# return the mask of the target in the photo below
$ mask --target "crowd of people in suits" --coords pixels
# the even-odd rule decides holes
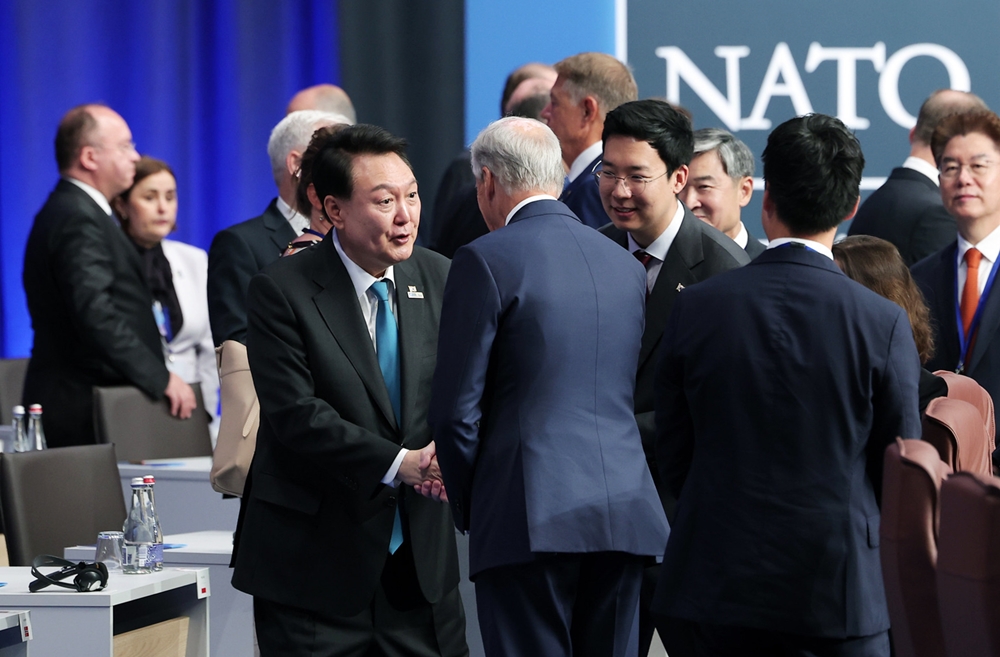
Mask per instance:
[[[262,215],[219,231],[207,253],[169,239],[178,215],[176,179],[168,163],[137,154],[126,122],[106,105],[70,109],[58,127],[55,148],[61,179],[35,219],[25,253],[24,283],[35,336],[24,399],[60,409],[45,421],[50,446],[94,442],[90,390],[95,385],[133,384],[186,419],[197,406],[189,383],[200,381],[211,413],[219,394],[213,347],[231,339],[245,344],[260,404],[260,429],[234,540],[234,587],[252,595],[261,655],[468,655],[454,529],[468,533],[483,647],[488,655],[646,655],[656,628],[670,655],[889,655],[889,623],[878,553],[880,475],[883,449],[898,437],[920,438],[920,411],[948,387],[934,369],[958,370],[1000,394],[1000,347],[993,346],[1000,304],[991,294],[1000,248],[1000,119],[972,94],[945,89],[929,96],[910,135],[911,155],[863,205],[859,189],[864,160],[859,142],[838,118],[815,114],[790,119],[772,131],[763,154],[763,243],[749,234],[739,215],[753,193],[754,155],[733,135],[718,128],[693,129],[689,113],[660,99],[641,99],[629,68],[608,54],[581,53],[554,64],[526,64],[507,78],[497,120],[449,168],[435,198],[430,249],[416,246],[422,203],[403,141],[378,126],[358,124],[348,96],[330,84],[297,93],[267,143],[277,194]],[[848,239],[835,243],[839,227],[856,215]]]

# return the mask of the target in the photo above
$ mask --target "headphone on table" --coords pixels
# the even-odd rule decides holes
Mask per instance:
[[[106,565],[102,562],[89,563],[81,562],[73,562],[51,555],[39,555],[32,562],[31,573],[36,579],[29,584],[29,592],[35,592],[52,585],[83,592],[104,590],[108,580],[108,571]],[[46,575],[38,569],[52,566],[62,566],[60,570]],[[59,581],[73,576],[73,584]]]

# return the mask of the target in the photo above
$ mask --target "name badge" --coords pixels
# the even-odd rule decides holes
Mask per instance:
[[[423,293],[417,290],[416,286],[408,286],[407,297],[411,299],[423,299],[424,297]]]

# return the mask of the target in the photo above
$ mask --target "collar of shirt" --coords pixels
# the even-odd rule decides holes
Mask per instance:
[[[590,163],[602,154],[603,146],[603,142],[598,141],[587,148],[576,158],[570,167],[567,177],[569,182],[573,182],[577,177],[584,173]]]
[[[396,309],[394,270],[393,266],[389,266],[381,279],[372,276],[349,258],[340,244],[336,229],[332,229],[334,245],[340,258],[348,272],[355,290],[363,316],[368,326],[371,339],[375,344],[375,321],[378,304],[377,298],[370,289],[371,285],[378,280],[387,280],[391,282],[388,298],[390,309],[395,317]]]
[[[740,222],[740,230],[734,240],[740,248],[746,249],[749,240],[749,236],[748,232],[745,227],[745,225]]]
[[[64,177],[65,180],[75,185],[89,195],[101,208],[104,212],[110,216],[112,214],[112,210],[108,200],[102,193],[88,184],[72,177]]]
[[[834,261],[833,253],[829,248],[822,244],[811,240],[793,237],[786,237],[771,240],[767,246],[767,249],[772,249],[790,243],[799,243],[804,245],[808,248],[821,254]]]
[[[967,266],[964,261],[965,253],[974,246],[982,253],[983,257],[980,263],[977,282],[980,295],[984,291],[990,272],[1000,256],[1000,227],[998,227],[977,244],[973,245],[960,235],[958,237],[957,255],[958,277],[958,290],[963,291],[967,274]]]
[[[908,169],[916,171],[923,174],[929,178],[937,185],[939,185],[939,170],[933,165],[920,158],[911,156],[903,162],[902,167]]]
[[[638,250],[643,250],[647,253],[655,258],[658,262],[662,263],[671,247],[674,240],[679,232],[682,222],[685,217],[685,213],[683,203],[677,202],[677,209],[673,218],[666,228],[649,246],[644,248],[636,243],[631,234],[628,235],[629,250],[633,253]]]
[[[302,215],[289,205],[279,196],[276,204],[279,211],[289,223],[295,232],[296,236],[302,234],[304,230],[310,226],[309,218]]]
[[[541,194],[528,197],[523,200],[516,205],[514,207],[507,215],[505,221],[505,225],[509,224],[514,215],[523,207],[532,202],[540,200],[558,200],[554,197],[546,194]]]

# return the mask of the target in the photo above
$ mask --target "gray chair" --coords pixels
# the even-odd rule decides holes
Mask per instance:
[[[197,407],[189,420],[181,420],[170,415],[169,400],[152,401],[140,390],[130,386],[94,387],[94,412],[95,432],[98,443],[114,443],[120,461],[138,462],[143,460],[211,456],[212,450],[209,428],[209,416],[205,409],[200,389],[200,384],[192,384],[197,401]]]
[[[17,359],[0,359],[0,424],[9,425],[12,421],[12,410],[13,406],[21,404],[24,381],[29,361],[28,357]]]
[[[126,514],[114,445],[86,445],[20,453],[4,453],[0,459],[0,502],[6,526],[5,536],[10,566],[30,566],[33,558],[41,554],[62,555],[66,546],[95,543],[99,531],[121,530]]]

